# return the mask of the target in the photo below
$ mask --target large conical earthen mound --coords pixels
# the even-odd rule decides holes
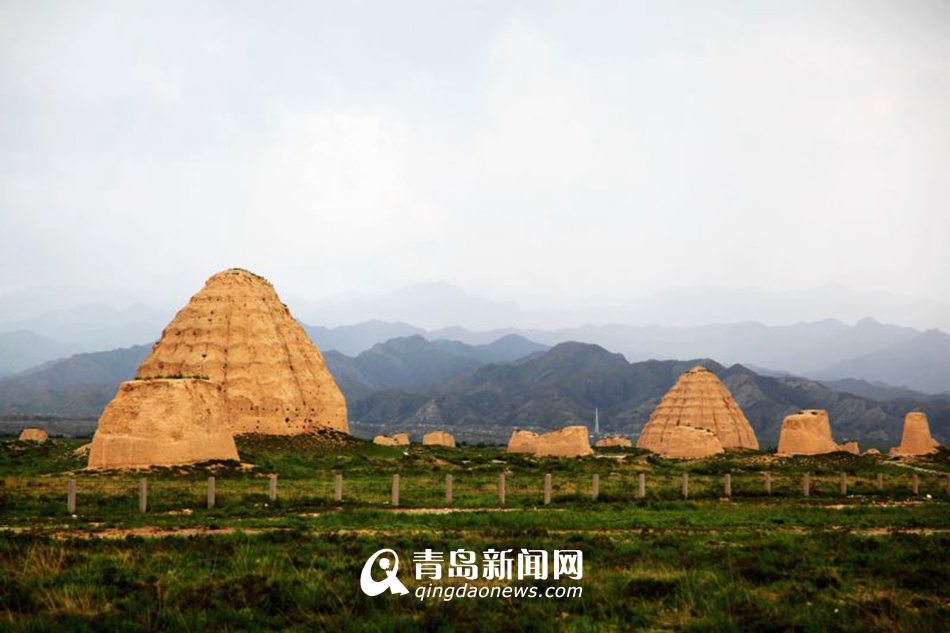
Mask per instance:
[[[345,400],[318,350],[278,296],[272,285],[261,277],[240,269],[230,269],[212,276],[164,330],[160,340],[138,370],[138,378],[173,376],[198,376],[223,384],[227,410],[227,422],[233,433],[296,434],[322,427],[348,432]]]
[[[167,326],[147,359],[140,365],[136,380],[124,383],[102,416],[90,450],[90,468],[117,468],[237,458],[232,435],[251,433],[291,435],[329,428],[348,433],[346,403],[320,353],[266,280],[244,270],[232,269],[214,275]]]
[[[701,366],[697,366],[682,375],[664,397],[651,415],[637,442],[637,447],[648,449],[663,455],[689,453],[691,448],[678,445],[693,436],[675,431],[675,427],[684,426],[709,430],[714,434],[723,449],[758,449],[759,445],[752,427],[729,391],[713,372]]]

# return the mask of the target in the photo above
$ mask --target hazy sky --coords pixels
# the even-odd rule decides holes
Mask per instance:
[[[485,296],[564,304],[619,300],[674,286],[751,286],[783,291],[831,282],[950,301],[950,2],[568,2],[362,2],[92,3],[0,2],[0,292],[62,284],[194,292],[217,269],[238,265],[261,273],[290,293],[316,298],[336,293],[375,292],[442,278]]]

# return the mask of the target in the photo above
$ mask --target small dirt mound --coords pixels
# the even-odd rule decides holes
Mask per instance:
[[[48,434],[45,428],[33,427],[26,427],[21,433],[19,437],[19,441],[44,442],[48,440]]]

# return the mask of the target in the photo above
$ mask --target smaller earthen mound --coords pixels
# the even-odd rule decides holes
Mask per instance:
[[[879,449],[874,448],[870,448],[864,452],[864,455],[879,455],[880,453]]]
[[[595,447],[600,448],[632,448],[632,442],[629,438],[617,436],[613,436],[609,437],[606,437],[599,440],[595,443]]]
[[[397,433],[390,436],[380,435],[376,436],[373,441],[375,444],[383,446],[409,446],[410,442],[408,434],[404,433]]]
[[[857,441],[848,441],[843,444],[839,445],[839,450],[850,453],[855,455],[859,455],[861,454],[858,443]]]
[[[937,452],[939,443],[932,438],[929,427],[928,418],[924,412],[911,412],[906,414],[901,444],[890,451],[891,455],[923,455]]]
[[[536,450],[538,440],[540,436],[536,433],[530,431],[520,430],[515,430],[510,439],[507,448],[507,452],[512,453],[523,453],[534,454]]]
[[[722,453],[724,449],[716,434],[707,429],[682,425],[667,428],[663,449],[660,454],[665,458],[686,459],[694,459],[703,458]]]
[[[803,410],[797,414],[789,415],[783,420],[778,447],[777,454],[782,456],[826,454],[840,450],[837,444],[833,441],[829,419],[826,410]]]
[[[82,445],[73,451],[73,455],[78,458],[83,458],[87,459],[88,457],[91,446],[91,442]]]
[[[130,381],[121,384],[117,394],[104,410],[90,448],[88,467],[94,469],[183,465],[214,460],[239,460],[236,445],[228,425],[225,398],[221,384],[201,379],[155,379]]]
[[[591,455],[593,451],[589,441],[589,432],[586,426],[577,425],[565,427],[556,431],[544,434],[538,438],[534,455],[538,457],[577,457]]]
[[[28,427],[23,429],[19,437],[19,441],[44,442],[48,440],[48,433],[44,428],[32,427]]]
[[[593,451],[589,442],[589,432],[586,426],[568,426],[553,432],[538,434],[529,431],[515,430],[510,439],[507,451],[511,453],[526,453],[538,457],[575,457],[591,455]]]
[[[445,431],[434,431],[424,435],[422,445],[442,446],[443,447],[456,448],[456,443],[455,438],[449,433]]]
[[[594,450],[590,446],[590,434],[586,426],[567,426],[562,429],[539,435],[530,431],[515,431],[508,442],[508,453],[527,453],[536,457],[580,457],[593,454]]]

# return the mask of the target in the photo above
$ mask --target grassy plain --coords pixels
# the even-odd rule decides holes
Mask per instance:
[[[508,455],[498,448],[386,448],[358,442],[334,450],[306,440],[244,438],[239,452],[252,469],[231,463],[133,473],[87,473],[72,452],[79,442],[56,440],[39,446],[11,441],[0,444],[0,629],[14,630],[260,630],[264,629],[465,630],[474,628],[510,630],[946,630],[950,619],[950,497],[947,493],[948,453],[909,462],[882,456],[835,455],[787,459],[756,453],[684,463],[658,459],[636,451],[609,451],[580,460],[544,460]],[[387,594],[372,599],[359,591],[358,574],[369,555],[385,546],[397,550],[407,571],[412,552],[499,549],[581,549],[585,555],[581,598],[460,598],[448,601]],[[78,482],[76,515],[65,512],[68,479]],[[138,480],[149,480],[149,510],[138,512]],[[206,509],[208,474],[216,476],[216,507]],[[455,478],[452,511],[445,510],[445,474]],[[393,473],[400,473],[400,507],[389,504]],[[552,473],[552,504],[543,505],[543,474]],[[279,473],[277,502],[267,497],[270,473]],[[502,509],[497,496],[498,476],[506,474],[506,500]],[[334,475],[343,474],[343,502],[334,501]],[[637,476],[646,472],[647,497],[637,499]],[[811,496],[802,496],[801,478],[811,472]],[[682,499],[681,474],[689,473],[690,498]],[[420,584],[408,573],[399,574],[411,593]],[[732,498],[723,496],[724,474],[732,476]],[[848,473],[848,495],[839,494],[840,472]],[[591,495],[593,474],[601,476],[598,500]],[[551,586],[555,581],[515,581],[513,585]],[[911,472],[918,473],[919,494],[911,494]],[[764,472],[771,472],[772,493],[764,493]],[[876,473],[884,474],[884,490],[875,487]]]

